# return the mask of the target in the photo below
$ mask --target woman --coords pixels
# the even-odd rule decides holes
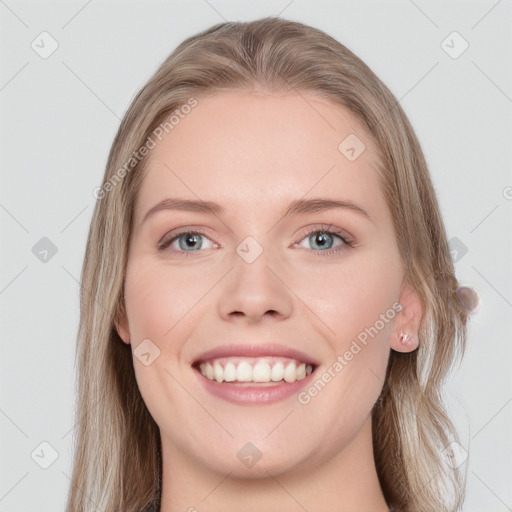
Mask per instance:
[[[423,154],[409,121],[391,92],[356,55],[326,34],[303,24],[267,17],[250,23],[223,23],[182,42],[135,97],[113,143],[91,225],[82,275],[81,317],[78,341],[78,419],[75,460],[67,511],[296,511],[451,511],[461,506],[465,483],[459,465],[447,463],[446,453],[458,438],[439,398],[442,381],[465,345],[467,313],[456,301],[457,284],[439,209]]]

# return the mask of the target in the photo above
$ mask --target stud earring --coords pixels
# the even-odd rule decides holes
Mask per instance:
[[[400,337],[400,342],[404,345],[410,345],[412,340],[412,335],[408,334],[409,333],[403,334],[405,333],[401,332]]]

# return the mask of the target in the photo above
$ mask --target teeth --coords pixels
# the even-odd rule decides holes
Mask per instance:
[[[237,378],[237,369],[233,363],[229,362],[225,365],[224,372],[224,381],[229,382],[235,381]]]
[[[293,382],[297,379],[296,372],[296,367],[294,362],[291,362],[285,367],[284,372],[284,380],[287,382]]]
[[[224,372],[222,366],[217,362],[215,362],[213,366],[213,371],[214,377],[217,382],[222,382],[224,378]]]
[[[275,357],[272,362],[264,359],[252,359],[248,358],[234,361],[223,361],[223,365],[218,361],[201,363],[199,366],[199,372],[210,380],[214,380],[220,383],[225,382],[254,382],[263,383],[284,381],[290,383],[303,379],[313,371],[313,366],[297,361],[284,359],[284,362],[280,361],[275,362]]]
[[[252,380],[255,382],[269,382],[271,377],[271,368],[269,364],[261,362],[254,366],[252,373]]]
[[[238,364],[237,371],[237,380],[241,382],[247,382],[252,381],[253,373],[252,367],[251,366],[248,362],[243,361]]]
[[[279,362],[273,366],[273,367],[271,371],[271,380],[275,382],[275,381],[279,381],[283,379],[284,377],[284,367],[283,363]]]

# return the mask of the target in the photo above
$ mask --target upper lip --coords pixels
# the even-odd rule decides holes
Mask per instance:
[[[262,357],[266,356],[283,357],[297,360],[316,367],[319,363],[310,356],[299,350],[275,343],[269,344],[259,344],[227,344],[218,346],[202,354],[195,358],[193,364],[196,365],[202,362],[223,357]]]

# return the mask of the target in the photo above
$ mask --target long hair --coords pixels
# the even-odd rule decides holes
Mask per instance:
[[[120,340],[114,325],[124,310],[123,286],[135,203],[144,175],[148,152],[140,151],[161,127],[172,129],[172,115],[187,112],[201,97],[222,90],[263,90],[269,92],[312,92],[348,109],[360,122],[375,145],[375,169],[391,216],[407,282],[419,294],[424,310],[419,333],[419,348],[411,353],[391,352],[382,392],[372,411],[374,454],[378,477],[388,504],[403,512],[447,512],[460,508],[464,499],[465,475],[444,461],[443,452],[458,436],[443,406],[441,390],[445,377],[465,349],[467,313],[459,306],[455,297],[457,282],[437,199],[422,150],[410,123],[394,95],[359,57],[326,33],[303,24],[278,18],[266,18],[254,21],[221,23],[183,41],[135,96],[122,121],[110,151],[101,188],[96,191],[97,200],[89,232],[81,278],[80,317],[77,344],[77,424],[74,434],[75,451],[67,512],[138,512],[158,506],[161,493],[162,466],[159,428],[144,404],[136,383],[131,348]]]

